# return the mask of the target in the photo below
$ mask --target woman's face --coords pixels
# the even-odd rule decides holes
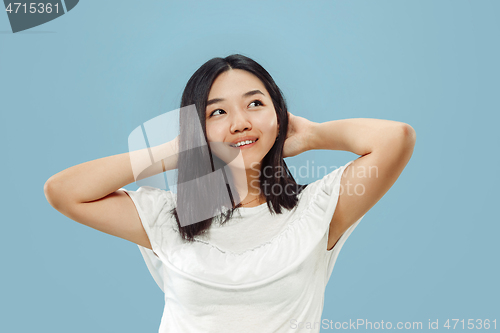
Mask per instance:
[[[238,69],[231,69],[219,75],[213,83],[209,93],[206,111],[206,128],[208,141],[213,152],[228,164],[241,152],[244,162],[245,169],[253,168],[260,171],[260,163],[264,157],[274,145],[278,132],[278,125],[276,112],[270,96],[263,83],[254,75],[246,71]],[[233,145],[244,140],[255,141],[254,143],[246,144],[237,147]]]

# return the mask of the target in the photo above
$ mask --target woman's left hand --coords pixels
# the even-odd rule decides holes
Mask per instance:
[[[310,121],[305,118],[293,115],[289,111],[288,113],[289,120],[288,125],[288,129],[283,149],[283,158],[295,156],[308,150],[309,150],[310,145],[309,145],[313,132],[312,130],[315,123]]]

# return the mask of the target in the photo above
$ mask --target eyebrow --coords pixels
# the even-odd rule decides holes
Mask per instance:
[[[245,93],[241,96],[244,98],[257,94],[262,94],[264,97],[265,95],[260,90],[256,89]],[[206,106],[220,102],[226,100],[222,98],[213,98],[215,99],[208,100]]]

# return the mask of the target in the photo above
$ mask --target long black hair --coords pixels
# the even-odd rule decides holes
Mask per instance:
[[[188,241],[193,241],[196,235],[204,233],[216,218],[222,224],[230,219],[235,209],[240,208],[240,204],[236,205],[231,195],[238,197],[238,193],[230,185],[231,174],[224,167],[224,163],[210,150],[206,133],[206,104],[212,84],[220,74],[233,69],[245,70],[259,78],[269,93],[276,111],[279,128],[279,134],[275,143],[263,159],[259,178],[261,191],[264,195],[271,214],[282,214],[282,208],[291,209],[295,207],[298,201],[297,195],[308,185],[300,185],[296,183],[283,158],[283,148],[288,128],[288,112],[284,96],[269,73],[255,61],[243,55],[234,54],[223,58],[217,57],[206,62],[192,75],[185,87],[181,100],[179,144],[178,172],[177,205],[171,212],[175,217],[182,238]]]

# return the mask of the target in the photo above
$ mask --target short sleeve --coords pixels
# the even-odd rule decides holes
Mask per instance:
[[[152,246],[152,250],[139,245],[138,246],[141,253],[152,276],[160,288],[164,291],[164,278],[163,273],[164,269],[163,264],[159,258],[158,254],[161,250],[161,245],[165,236],[164,231],[169,228],[164,228],[167,224],[171,222],[168,217],[169,211],[173,206],[173,200],[172,192],[163,190],[149,186],[142,186],[136,191],[127,190],[124,188],[119,188],[127,193],[134,203],[142,224],[146,232]]]
[[[339,239],[331,250],[327,250],[329,228],[329,224],[334,214],[339,198],[340,194],[343,190],[341,187],[341,179],[346,168],[354,161],[351,161],[346,164],[338,168],[325,176],[321,179],[311,184],[311,190],[313,193],[314,201],[313,205],[321,206],[322,219],[327,226],[326,230],[326,234],[324,238],[325,242],[324,247],[326,254],[326,265],[327,281],[329,280],[334,266],[341,249],[347,239],[363,218],[364,215],[346,230]]]

